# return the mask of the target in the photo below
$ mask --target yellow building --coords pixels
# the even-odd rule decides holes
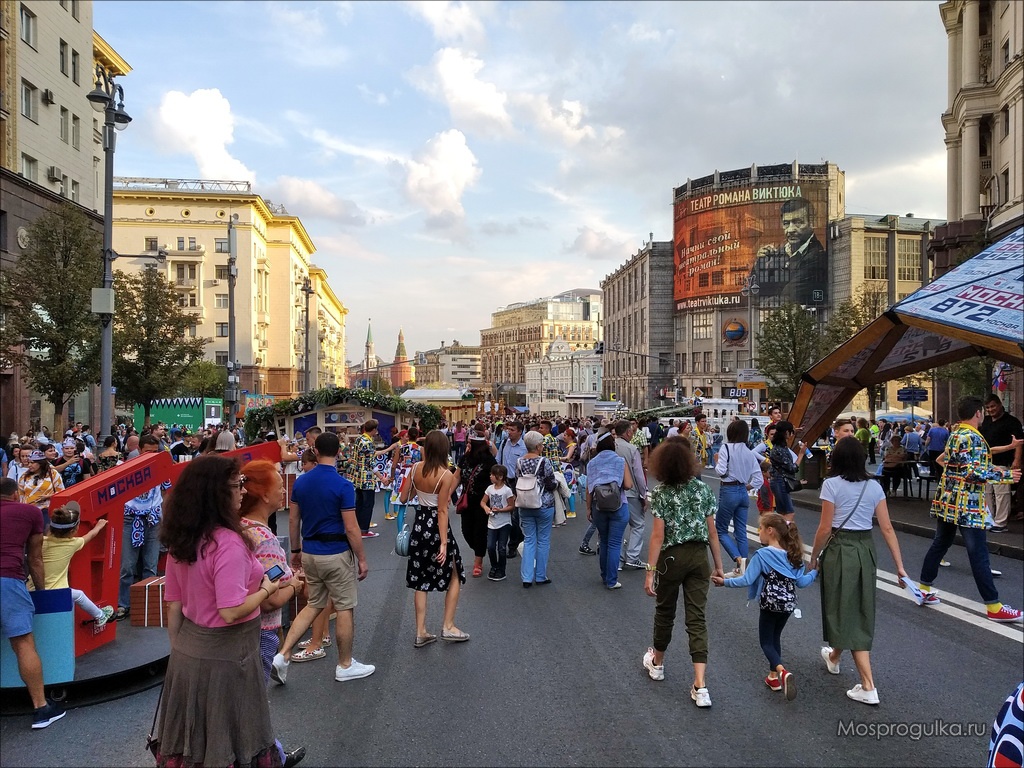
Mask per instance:
[[[176,290],[179,304],[196,318],[189,334],[212,339],[206,350],[207,359],[226,366],[229,358],[229,221],[234,229],[236,243],[235,328],[236,360],[240,365],[240,388],[250,393],[290,397],[304,390],[306,279],[310,279],[310,316],[311,382],[344,380],[344,319],[347,311],[330,288],[324,271],[310,264],[316,248],[298,217],[256,195],[248,182],[171,179],[119,178],[115,180],[113,246],[119,256],[114,268],[130,273],[156,261]],[[131,307],[117,306],[117,312],[131,312]]]
[[[549,297],[502,307],[492,315],[490,328],[481,331],[480,357],[482,383],[484,388],[493,390],[517,388],[525,393],[526,362],[538,359],[544,354],[549,344],[557,338],[565,340],[572,350],[593,348],[595,342],[601,340],[602,292],[596,289],[577,289]]]

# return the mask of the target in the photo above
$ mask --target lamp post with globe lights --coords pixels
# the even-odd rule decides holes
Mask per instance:
[[[755,357],[756,332],[754,323],[758,313],[755,309],[755,305],[757,302],[760,287],[756,280],[755,274],[752,271],[747,277],[745,282],[740,292],[743,296],[747,298],[748,308],[748,332],[750,356],[750,368],[757,368]]]
[[[101,344],[100,409],[100,427],[97,431],[97,437],[101,440],[108,435],[113,425],[113,392],[112,387],[113,343],[113,318],[115,307],[112,263],[117,256],[112,247],[114,160],[116,137],[115,130],[123,130],[133,120],[124,109],[124,93],[122,87],[114,82],[114,76],[98,63],[95,69],[95,88],[87,97],[94,110],[104,114],[103,131],[103,145],[105,156],[103,230],[103,278],[101,287],[92,289],[92,312],[99,315],[102,323]]]

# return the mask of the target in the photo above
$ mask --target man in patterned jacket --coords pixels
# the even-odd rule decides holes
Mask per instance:
[[[985,507],[985,486],[987,482],[1019,482],[1021,475],[1020,469],[1001,468],[993,464],[990,448],[978,430],[983,418],[982,399],[972,396],[962,398],[957,405],[958,424],[951,433],[942,458],[945,468],[931,507],[931,515],[936,518],[936,534],[922,564],[920,583],[925,605],[933,605],[941,602],[932,589],[942,558],[954,542],[957,531],[961,534],[981,597],[987,608],[987,618],[997,622],[1022,622],[1022,612],[1000,602],[990,568],[986,529],[991,526],[991,519]]]

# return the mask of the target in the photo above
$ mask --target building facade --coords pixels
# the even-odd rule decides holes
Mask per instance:
[[[394,359],[389,370],[390,381],[394,389],[404,388],[415,382],[415,373],[406,348],[403,329],[400,327],[396,350]]]
[[[673,365],[673,245],[671,241],[654,242],[652,233],[650,240],[621,266],[602,280],[605,315],[603,319],[603,385],[605,398],[616,399],[637,410],[650,408],[661,404],[660,393],[665,387],[674,387],[679,373]]]
[[[738,385],[737,371],[756,367],[756,338],[761,317],[786,303],[799,304],[824,322],[835,299],[831,276],[835,255],[829,252],[828,223],[845,217],[845,174],[834,163],[802,164],[795,162],[718,172],[689,181],[674,190],[673,275],[673,353],[678,388],[673,394],[678,398],[700,397],[764,401],[764,390],[747,390]]]
[[[572,350],[570,345],[562,339],[557,339],[548,346],[544,356],[526,364],[526,403],[530,413],[550,417],[584,418],[595,415],[595,406],[601,400],[603,357],[592,349]]]
[[[309,355],[311,368],[315,373],[311,378],[311,388],[318,389],[330,386],[345,387],[347,380],[345,353],[346,345],[346,320],[348,310],[334,292],[329,283],[326,271],[312,264],[309,269],[312,290],[310,310],[311,328],[315,328],[316,338],[314,342],[311,334]]]
[[[941,117],[947,153],[947,223],[936,228],[929,252],[938,276],[1024,224],[1024,90],[1024,4],[1010,0],[950,0],[940,4],[939,11],[947,37],[947,106]],[[1019,414],[1024,406],[1024,371],[1013,367],[1006,375],[1006,391],[1002,393],[1006,410]],[[948,417],[958,394],[955,388],[938,387],[937,412]]]
[[[315,347],[327,342],[332,331],[344,339],[344,307],[331,290],[324,272],[310,265],[315,246],[298,217],[254,194],[249,183],[180,179],[117,178],[115,182],[113,244],[119,255],[114,268],[130,273],[156,261],[177,293],[179,305],[195,317],[189,334],[212,339],[206,350],[207,359],[226,366],[229,359],[229,270],[230,242],[229,221],[234,233],[237,276],[234,290],[235,344],[241,391],[252,394],[291,398],[304,390],[305,357],[305,296],[302,290],[308,277],[316,293],[315,315],[316,344],[310,339],[312,370],[339,378],[337,358],[331,374],[327,351],[317,352]],[[320,342],[322,308],[324,340]],[[343,346],[335,357],[343,356]]]
[[[0,0],[0,203],[0,269],[9,269],[26,249],[28,229],[41,214],[64,202],[78,205],[94,223],[97,233],[102,232],[104,154],[100,122],[87,97],[94,85],[95,64],[100,64],[113,76],[123,76],[132,69],[92,28],[93,8],[92,0]],[[26,386],[20,366],[0,370],[0,430],[5,434],[41,424],[52,425],[53,407]],[[96,424],[99,417],[98,387],[75,396],[65,407],[66,418]]]
[[[573,350],[593,348],[594,344],[602,339],[602,297],[599,289],[574,289],[557,295],[502,307],[491,316],[491,327],[481,330],[481,374],[483,387],[493,390],[495,399],[513,399],[507,396],[525,389],[525,367],[528,361],[539,359],[546,352],[547,346],[557,338],[563,339]]]
[[[461,389],[479,388],[481,384],[481,347],[461,344],[457,339],[449,345],[442,344],[439,348],[416,353],[415,378],[418,386],[437,385],[449,385]]]

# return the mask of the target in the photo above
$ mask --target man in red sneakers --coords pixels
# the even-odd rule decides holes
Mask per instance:
[[[953,543],[957,532],[961,534],[979,592],[987,609],[987,618],[997,622],[1022,622],[1022,612],[1000,602],[993,580],[988,553],[986,530],[990,523],[985,507],[985,486],[987,482],[1021,481],[1021,470],[1000,467],[993,464],[990,447],[978,430],[983,418],[983,405],[981,399],[973,396],[960,399],[957,408],[959,422],[950,435],[943,455],[944,471],[931,507],[931,515],[936,518],[936,534],[922,564],[920,583],[925,605],[939,604],[940,600],[931,588],[937,576],[940,562]]]

